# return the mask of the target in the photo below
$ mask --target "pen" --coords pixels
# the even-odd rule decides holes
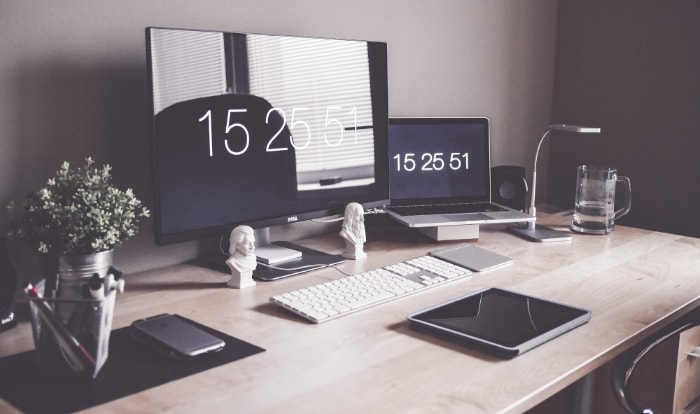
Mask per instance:
[[[55,336],[62,352],[71,366],[78,371],[86,371],[93,370],[96,365],[94,358],[67,329],[56,315],[48,304],[33,285],[27,282],[24,287],[25,294],[37,305],[38,313]]]
[[[112,290],[116,289],[120,293],[124,292],[125,283],[122,277],[122,272],[111,266],[110,266],[104,280],[105,294]]]
[[[94,273],[90,280],[82,286],[81,298],[86,300],[78,303],[67,325],[70,332],[74,332],[76,339],[80,342],[88,349],[94,349],[98,357],[99,353],[93,331],[93,324],[95,319],[99,317],[103,305],[95,303],[96,301],[101,303],[104,299],[104,295],[103,280],[98,273]]]
[[[102,300],[105,295],[105,289],[103,286],[103,280],[98,273],[94,273],[88,283],[88,287],[90,298],[96,300]]]
[[[82,337],[81,333],[83,329],[82,326],[91,311],[91,306],[87,303],[82,302],[76,304],[66,324],[69,332],[75,332],[78,339],[82,341]],[[92,293],[90,290],[89,282],[81,287],[81,299],[89,300],[92,299]]]
[[[53,273],[54,274],[47,275],[44,287],[44,296],[50,298],[56,298],[56,293],[58,289],[58,284],[59,278],[57,274]]]

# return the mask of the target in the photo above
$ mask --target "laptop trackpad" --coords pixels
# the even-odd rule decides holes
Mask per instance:
[[[485,221],[490,219],[490,217],[484,214],[480,213],[456,213],[454,214],[448,214],[442,215],[445,220],[455,222],[455,221],[459,222],[468,221]]]
[[[499,211],[497,212],[490,212],[489,211],[488,216],[493,219],[523,219],[524,213],[523,213],[519,211]]]

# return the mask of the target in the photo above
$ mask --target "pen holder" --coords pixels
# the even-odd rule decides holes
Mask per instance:
[[[110,290],[100,299],[75,299],[43,298],[45,281],[41,280],[36,287],[40,297],[29,297],[32,328],[39,368],[43,376],[54,378],[79,378],[92,379],[96,378],[107,359],[116,292],[116,290]],[[61,318],[54,310],[58,306],[61,310]]]

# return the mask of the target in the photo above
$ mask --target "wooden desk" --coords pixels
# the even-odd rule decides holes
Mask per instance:
[[[482,227],[477,245],[516,258],[513,265],[363,311],[319,325],[310,324],[267,302],[269,296],[343,276],[335,269],[326,269],[274,282],[259,282],[255,288],[240,291],[226,288],[227,275],[186,264],[127,276],[127,293],[117,298],[114,328],[127,326],[131,321],[162,312],[178,313],[266,349],[263,353],[219,367],[97,407],[93,411],[102,413],[131,411],[136,407],[142,411],[274,413],[359,412],[365,413],[448,412],[473,413],[522,412],[534,406],[605,364],[634,344],[698,306],[700,291],[700,239],[618,226],[612,234],[605,236],[574,235],[571,242],[544,244],[525,241],[505,232],[501,225]],[[512,360],[499,359],[409,329],[405,316],[412,312],[486,286],[498,286],[593,310],[591,322]],[[403,230],[374,231],[368,228],[367,260],[348,261],[339,268],[351,274],[424,254],[437,246],[422,236]],[[0,334],[0,357],[33,349],[30,325],[24,320],[13,330]],[[309,246],[335,253],[343,251],[343,241],[334,233],[303,242]],[[549,216],[539,222],[566,226],[570,217]],[[0,400],[0,412],[14,412],[12,407]]]

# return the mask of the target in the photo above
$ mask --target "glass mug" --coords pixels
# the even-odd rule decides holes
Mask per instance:
[[[575,206],[571,229],[577,232],[591,234],[606,234],[612,232],[614,228],[614,221],[627,214],[631,207],[631,186],[629,178],[624,176],[618,176],[615,168],[600,166],[593,166],[583,165],[578,167],[576,185]],[[615,210],[615,194],[617,182],[622,182],[625,188],[624,195],[624,205],[619,210]]]

